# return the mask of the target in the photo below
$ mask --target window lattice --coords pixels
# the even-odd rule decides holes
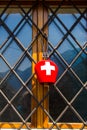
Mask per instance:
[[[32,129],[28,124],[30,121],[32,125],[32,116],[38,111],[39,107],[48,118],[48,123],[50,122],[52,123],[49,129],[55,128],[60,129],[62,128],[56,123],[63,122],[67,123],[72,122],[79,122],[84,124],[81,127],[82,130],[87,124],[87,108],[86,102],[87,94],[87,8],[80,8],[74,4],[74,2],[70,0],[71,7],[70,9],[64,8],[64,0],[62,0],[54,9],[49,5],[47,5],[43,0],[42,4],[37,1],[30,7],[24,7],[17,2],[16,9],[12,6],[12,1],[8,2],[5,8],[1,9],[0,14],[0,38],[1,36],[0,45],[0,122],[22,122],[19,128],[20,130],[25,123],[26,128]],[[35,73],[32,73],[32,64],[36,64],[38,60],[34,59],[33,54],[34,44],[38,44],[37,40],[40,36],[42,40],[39,44],[41,44],[41,48],[42,54],[45,50],[49,54],[49,58],[53,60],[59,67],[59,73],[55,84],[50,84],[46,92],[39,101],[37,96],[33,93],[32,86],[32,80],[37,82],[35,78]],[[49,15],[47,20],[41,28],[37,25],[33,19],[33,10],[40,4],[40,6],[48,10]],[[44,104],[43,106],[45,100],[49,100],[49,105],[47,105],[49,110],[45,109]],[[36,33],[32,39],[33,29],[35,29]],[[32,109],[32,102],[35,103],[35,107]],[[45,28],[46,30],[47,28],[48,34],[44,33]],[[43,41],[47,42],[45,46]],[[39,54],[37,51],[36,53],[38,56]],[[9,113],[9,118],[8,116]],[[37,119],[38,121],[38,116]]]

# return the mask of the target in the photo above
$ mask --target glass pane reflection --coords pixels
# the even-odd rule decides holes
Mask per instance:
[[[64,27],[58,20],[59,19],[54,18],[54,19],[49,25],[49,40],[50,42],[53,46],[53,48],[52,48],[49,43],[49,48],[51,48],[49,54],[51,54],[50,57],[59,67],[59,73],[57,79],[56,87],[60,90],[67,100],[70,102],[79,91],[84,85],[87,81],[87,55],[86,51],[87,37],[87,33],[86,29],[87,27],[87,23],[86,19],[82,18],[78,23],[73,29],[70,33],[72,34],[70,35]],[[62,97],[60,99],[60,96],[58,92],[55,88],[50,85],[49,104],[49,110],[50,114],[55,121],[61,113],[65,108],[67,105]],[[85,121],[87,121],[86,115],[87,111],[87,106],[86,99],[87,91],[84,87],[84,89],[81,93],[73,103],[73,105],[76,110]],[[76,21],[78,17],[79,19],[80,14],[74,14],[76,13],[70,14],[71,13],[67,14],[59,14],[57,15],[66,27],[69,30],[73,25]],[[70,108],[67,109],[67,110],[60,119],[59,121],[62,122],[82,122],[78,118]],[[60,76],[62,78],[59,80]],[[73,34],[73,38],[72,36]]]
[[[0,56],[0,82],[1,80],[0,88],[2,92],[2,94],[0,94],[0,121],[3,122],[22,122],[22,118],[25,119],[27,118],[31,111],[31,96],[27,89],[26,88],[27,86],[31,91],[31,82],[29,79],[31,75],[31,62],[32,62],[27,54],[23,53],[30,44],[32,39],[32,26],[29,22],[29,20],[26,21],[25,19],[22,21],[20,25],[19,24],[23,17],[21,13],[6,13],[8,14],[3,14],[2,19],[10,31],[14,32],[14,33],[10,35],[5,27],[4,28],[2,24],[0,24],[0,43],[1,47],[0,52],[2,56],[1,58]],[[8,102],[5,98],[4,95],[12,103],[13,107]],[[31,53],[31,49],[27,51],[30,53]],[[27,120],[30,121],[30,118]],[[17,113],[18,111],[19,115]],[[14,37],[15,35],[15,39]],[[21,116],[21,120],[20,118]],[[26,84],[26,87],[25,86]]]

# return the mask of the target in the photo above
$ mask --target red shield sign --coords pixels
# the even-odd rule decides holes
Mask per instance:
[[[53,61],[49,60],[41,60],[43,61],[39,61],[35,66],[35,72],[37,76],[38,81],[41,83],[55,83],[58,72],[58,67]]]

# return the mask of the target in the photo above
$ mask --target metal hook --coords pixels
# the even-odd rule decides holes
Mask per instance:
[[[45,47],[45,44],[43,44],[43,57],[44,59],[48,59],[49,58],[48,51],[48,38],[46,34],[45,32],[44,37],[45,38],[47,43]]]

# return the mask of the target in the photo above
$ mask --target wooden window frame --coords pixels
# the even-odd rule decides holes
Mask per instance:
[[[52,124],[53,123],[49,122],[48,116],[46,114],[45,115],[43,111],[39,106],[38,108],[34,114],[32,115],[31,119],[31,123],[27,123],[27,125],[31,128],[50,128]],[[39,0],[39,4],[38,5],[33,11],[33,20],[35,24],[36,24],[39,29],[41,29],[48,19],[48,13],[47,9],[42,6],[41,1],[43,0]],[[40,101],[47,92],[49,90],[49,86],[46,84],[47,85],[43,85],[39,84],[36,78],[36,76],[35,75],[32,81],[32,91],[35,97]],[[46,41],[42,38],[41,34],[34,43],[32,47],[32,56],[36,62],[37,62],[43,59],[42,50],[42,44],[38,44],[42,41],[45,47],[46,47]],[[57,123],[58,127],[61,129],[79,129],[83,127],[83,123]],[[7,128],[14,128],[19,129],[22,124],[23,123],[7,122],[0,122],[0,128],[4,129]],[[15,7],[17,3],[18,2],[20,2],[20,4],[27,7],[27,5],[30,6],[34,4],[35,0],[29,0],[31,1],[25,0],[27,1],[21,0],[14,2],[12,3]],[[87,7],[87,3],[86,0],[74,0],[74,3],[79,6],[82,7]],[[46,0],[46,3],[52,6],[56,7],[56,5],[58,5],[61,0]],[[49,111],[48,106],[48,98],[46,98],[43,103],[44,104],[40,104],[48,111]],[[0,0],[0,6],[3,7],[7,4],[9,0],[5,1],[6,0],[2,1]],[[33,29],[33,38],[37,35],[38,31],[33,25],[32,31]],[[66,7],[72,5],[66,0],[65,1],[64,6]],[[48,34],[48,28],[47,25],[43,31],[43,33]],[[36,105],[36,103],[33,98],[32,101],[32,110]],[[35,63],[32,63],[32,73],[34,73],[34,71]],[[22,128],[26,128],[26,125],[23,125]],[[87,129],[87,125],[83,128],[86,129]],[[56,128],[56,126],[52,127],[55,128]]]

